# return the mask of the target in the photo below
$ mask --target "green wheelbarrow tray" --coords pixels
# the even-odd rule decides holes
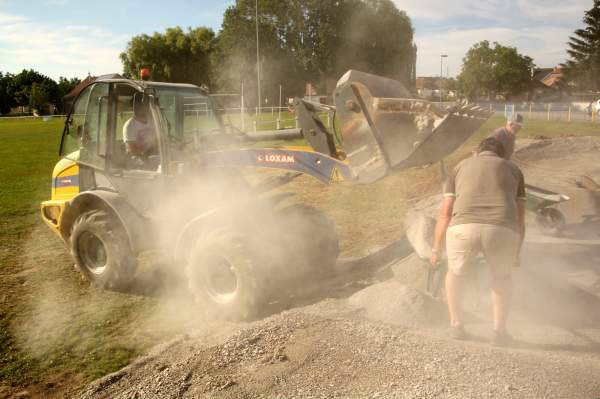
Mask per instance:
[[[565,201],[570,200],[569,196],[529,185],[525,185],[526,197],[526,209],[535,213],[535,219],[537,227],[544,233],[550,235],[560,235],[565,225],[565,217],[558,209],[550,207]]]

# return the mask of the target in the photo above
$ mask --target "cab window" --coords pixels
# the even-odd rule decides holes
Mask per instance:
[[[159,137],[150,110],[149,98],[130,85],[118,83],[115,87],[113,94],[116,104],[116,114],[113,151],[111,155],[111,164],[114,169],[121,170],[138,170],[158,172],[161,161],[159,151]]]
[[[187,142],[192,141],[200,141],[207,136],[220,130],[220,123],[214,113],[210,99],[199,90],[195,89],[189,89],[157,88],[161,110],[168,123],[170,135],[181,137]]]
[[[109,107],[108,104],[109,84],[105,83],[98,83],[93,86],[89,96],[88,104],[85,115],[85,120],[83,128],[83,133],[81,137],[81,144],[80,161],[100,168],[104,168],[108,134],[107,132]]]
[[[81,149],[81,139],[85,122],[88,102],[92,88],[90,85],[80,93],[74,106],[69,119],[67,122],[67,129],[64,135],[61,150],[61,155],[69,155]]]

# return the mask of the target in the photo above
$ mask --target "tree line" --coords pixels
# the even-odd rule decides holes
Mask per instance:
[[[337,79],[348,69],[356,69],[400,80],[410,89],[415,89],[417,47],[414,43],[414,31],[410,18],[390,0],[258,0],[258,14],[255,0],[238,0],[225,11],[222,26],[218,33],[205,27],[183,29],[179,27],[167,29],[164,33],[144,34],[133,37],[120,55],[124,77],[137,78],[140,68],[150,68],[152,81],[182,82],[208,86],[212,91],[239,93],[243,84],[247,106],[255,106],[257,102],[257,71],[256,24],[258,28],[261,100],[273,104],[278,100],[280,84],[284,87],[286,97],[304,94],[306,83],[311,83],[319,94],[330,94]],[[535,65],[531,57],[519,53],[516,48],[484,40],[472,46],[463,59],[462,69],[456,81],[449,81],[463,96],[471,99],[519,96],[531,89]],[[575,31],[567,43],[569,59],[562,65],[565,75],[560,88],[585,92],[600,92],[600,0],[594,0],[592,7],[583,14],[584,27]],[[51,104],[59,112],[64,112],[62,99],[80,80],[60,77],[58,82],[33,70],[24,70],[18,74],[0,73],[0,113],[5,114],[13,107],[26,106],[45,114]]]
[[[255,0],[238,0],[225,11],[221,30],[217,34],[205,27],[182,29],[178,27],[167,29],[164,33],[144,34],[133,37],[120,57],[127,77],[136,77],[140,68],[149,67],[152,80],[201,84],[208,85],[212,91],[239,93],[243,82],[247,101],[251,106],[257,103],[257,49],[256,26],[258,22],[258,33],[262,102],[269,99],[272,104],[279,96],[279,85],[283,85],[288,96],[304,94],[305,84],[309,82],[318,89],[319,94],[329,93],[334,82],[347,70],[353,68],[400,80],[410,87],[414,87],[416,58],[416,47],[413,41],[414,30],[410,19],[404,11],[399,10],[391,0],[258,0],[258,19]]]
[[[61,76],[57,82],[50,78],[31,69],[17,74],[4,73],[0,70],[0,114],[8,114],[12,108],[19,107],[27,107],[31,110],[35,110],[40,114],[47,114],[50,110],[50,106],[54,106],[56,113],[64,113],[65,111],[62,99],[67,94],[79,83],[81,79],[75,78],[68,79]]]

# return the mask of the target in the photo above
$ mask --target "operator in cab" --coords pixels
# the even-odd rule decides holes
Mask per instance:
[[[144,96],[140,93],[136,93],[133,98],[133,111],[134,115],[126,121],[123,127],[123,139],[127,152],[131,157],[139,159],[143,161],[149,156],[157,153],[156,130],[150,114],[148,102],[144,100]]]

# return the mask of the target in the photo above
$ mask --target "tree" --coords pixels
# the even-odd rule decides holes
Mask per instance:
[[[290,33],[298,30],[299,9],[295,7],[285,9],[290,1],[263,0],[259,1],[259,16],[258,21],[259,29],[261,86],[263,99],[270,99],[273,104],[279,93],[279,84],[285,83],[287,94],[299,94],[305,81],[306,67],[302,63],[302,57],[298,49],[298,37]],[[236,5],[228,8],[225,12],[222,28],[219,34],[217,51],[215,55],[216,73],[215,77],[219,89],[238,92],[243,82],[247,102],[251,107],[257,104],[257,64],[255,2],[251,0],[237,0]]]
[[[594,0],[593,8],[585,11],[583,21],[587,27],[575,30],[574,35],[569,38],[567,54],[571,57],[564,65],[567,71],[568,79],[576,82],[577,86],[589,90],[600,91],[600,0]]]
[[[13,98],[8,94],[8,89],[9,83],[12,79],[12,75],[10,73],[4,74],[0,71],[0,114],[5,114],[9,113],[11,108],[16,105]]]
[[[33,82],[30,90],[29,101],[29,106],[32,110],[36,110],[39,114],[43,115],[48,113],[48,106],[50,102],[50,97],[47,86],[43,83],[39,83]]]
[[[367,0],[363,1],[351,1],[348,19],[339,21],[339,28],[336,41],[340,43],[339,48],[334,53],[336,62],[335,73],[336,77],[350,68],[357,69],[399,80],[409,87],[414,87],[414,78],[415,49],[413,41],[413,29],[411,21],[405,12],[398,10],[393,2],[389,0]]]
[[[7,94],[12,100],[14,105],[19,106],[30,106],[32,103],[31,95],[34,84],[36,84],[38,93],[36,93],[37,98],[32,101],[37,105],[41,105],[38,100],[46,98],[45,108],[50,103],[56,106],[60,105],[60,100],[58,93],[58,87],[55,81],[48,77],[31,69],[29,70],[24,70],[19,74],[12,76],[7,86]],[[41,92],[46,93],[40,97]]]
[[[482,41],[470,48],[463,60],[462,71],[458,78],[461,91],[469,98],[485,97],[494,98],[498,93],[508,99],[509,98],[526,92],[530,89],[532,72],[534,65],[532,58],[519,54],[516,48],[503,46],[495,41],[493,49],[488,41]]]
[[[311,0],[259,0],[258,20],[260,49],[261,83],[263,98],[277,92],[279,84],[284,83],[288,94],[301,95],[307,82],[319,85],[322,92],[328,89],[325,83],[337,80],[346,70],[353,68],[398,79],[413,86],[414,80],[415,51],[412,25],[407,15],[397,9],[391,0],[341,0],[333,1]],[[218,66],[218,81],[221,87],[238,89],[241,81],[245,82],[245,88],[256,91],[256,16],[255,0],[237,0],[235,5],[227,8],[219,38],[215,61]],[[257,96],[249,96],[251,101]]]
[[[133,37],[120,57],[124,67],[124,75],[129,78],[137,78],[140,68],[147,67],[151,70],[151,80],[168,82],[202,84],[211,85],[211,70],[210,57],[215,45],[215,34],[210,28],[200,27],[184,31],[179,27],[169,28],[163,33],[156,32],[151,36],[144,34]]]
[[[57,87],[59,103],[58,102],[57,108],[59,112],[64,114],[67,110],[65,109],[65,105],[63,100],[66,95],[82,81],[78,78],[74,78],[68,79],[61,76],[58,83]]]

